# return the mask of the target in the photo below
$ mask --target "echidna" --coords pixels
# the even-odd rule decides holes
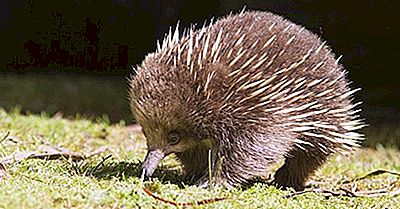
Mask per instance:
[[[336,59],[330,48],[313,33],[279,16],[267,12],[252,11],[228,16],[198,30],[190,28],[183,32],[183,37],[179,36],[178,29],[166,35],[162,45],[158,45],[156,52],[148,54],[142,64],[136,67],[136,75],[132,77],[130,90],[131,108],[136,120],[142,127],[147,140],[148,152],[143,164],[143,172],[146,177],[151,176],[156,167],[165,156],[174,153],[183,166],[185,172],[201,186],[209,183],[211,174],[216,184],[228,187],[247,184],[266,175],[271,164],[285,159],[284,165],[275,173],[274,182],[282,187],[292,187],[297,190],[303,189],[305,181],[331,154],[351,150],[358,145],[364,136],[354,131],[365,126],[353,108],[358,104],[352,104],[352,94],[359,89],[350,90],[346,76],[346,72]]]

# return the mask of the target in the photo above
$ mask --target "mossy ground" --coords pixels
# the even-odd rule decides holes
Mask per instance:
[[[86,154],[102,147],[106,150],[87,159],[76,161],[63,157],[56,160],[42,159],[24,159],[18,162],[4,163],[7,172],[0,172],[0,208],[174,208],[174,206],[153,198],[142,189],[146,186],[154,193],[166,200],[196,204],[200,200],[226,197],[225,200],[194,206],[201,208],[400,208],[400,195],[392,195],[400,190],[400,176],[388,173],[369,177],[362,180],[346,183],[347,180],[353,180],[376,170],[387,170],[400,173],[400,151],[396,148],[386,148],[378,145],[375,149],[362,148],[352,155],[334,157],[311,178],[310,182],[313,187],[334,192],[349,190],[355,193],[362,191],[371,191],[380,196],[374,197],[349,197],[352,195],[327,196],[327,193],[319,193],[311,192],[289,198],[284,197],[294,191],[283,191],[264,184],[256,184],[248,188],[239,188],[230,190],[220,189],[202,189],[195,186],[186,185],[180,181],[180,167],[172,157],[165,159],[155,174],[156,178],[145,183],[140,180],[140,162],[146,153],[144,140],[141,134],[123,122],[112,124],[105,119],[64,118],[60,116],[38,115],[21,115],[18,110],[7,112],[0,108],[0,159],[28,151],[42,151],[50,147]],[[379,195],[379,190],[391,192],[386,195]]]

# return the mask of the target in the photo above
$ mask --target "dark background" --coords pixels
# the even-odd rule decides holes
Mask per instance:
[[[133,123],[128,107],[126,79],[129,75],[129,66],[139,64],[146,54],[155,50],[156,39],[162,39],[164,34],[179,21],[182,28],[196,22],[199,28],[206,20],[242,10],[245,5],[247,10],[266,10],[281,15],[321,36],[330,45],[337,56],[342,55],[341,62],[346,68],[353,87],[360,87],[364,90],[356,96],[356,100],[364,102],[362,115],[371,126],[364,131],[369,135],[379,137],[381,141],[388,141],[400,144],[400,85],[398,72],[400,65],[400,26],[399,28],[400,1],[356,0],[349,1],[283,0],[264,1],[260,0],[204,0],[200,1],[178,0],[62,0],[0,0],[0,88],[0,106],[9,110],[17,106],[24,111],[56,113],[68,115],[99,115],[106,114],[112,121],[125,120]]]

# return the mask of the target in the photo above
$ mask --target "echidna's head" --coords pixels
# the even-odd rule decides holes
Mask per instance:
[[[148,152],[145,160],[143,164],[143,170],[145,177],[151,176],[159,162],[166,156],[172,153],[179,153],[193,148],[200,144],[204,143],[208,140],[207,134],[201,131],[201,106],[194,89],[194,84],[190,82],[182,70],[169,66],[164,66],[158,62],[149,55],[143,63],[137,70],[137,75],[132,77],[130,91],[131,109],[137,121],[141,126],[147,141]]]

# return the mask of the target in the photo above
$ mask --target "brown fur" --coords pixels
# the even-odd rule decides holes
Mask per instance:
[[[265,12],[246,12],[236,15],[231,15],[221,19],[215,23],[196,31],[189,29],[181,39],[170,33],[156,52],[148,55],[141,65],[137,67],[137,75],[132,78],[130,95],[132,111],[145,132],[149,151],[160,150],[166,155],[174,152],[182,163],[187,174],[198,180],[196,184],[203,185],[208,184],[208,157],[210,149],[212,156],[212,173],[218,185],[233,186],[247,183],[254,178],[265,175],[267,168],[273,163],[284,158],[286,163],[275,173],[275,181],[278,185],[293,187],[298,190],[303,189],[305,180],[333,153],[351,150],[363,136],[352,131],[364,126],[352,109],[351,98],[352,92],[348,86],[344,69],[337,62],[329,47],[325,46],[316,35],[276,15]],[[181,140],[177,145],[168,144],[167,137],[172,130],[178,132]],[[145,169],[151,164],[148,156],[144,164]]]

